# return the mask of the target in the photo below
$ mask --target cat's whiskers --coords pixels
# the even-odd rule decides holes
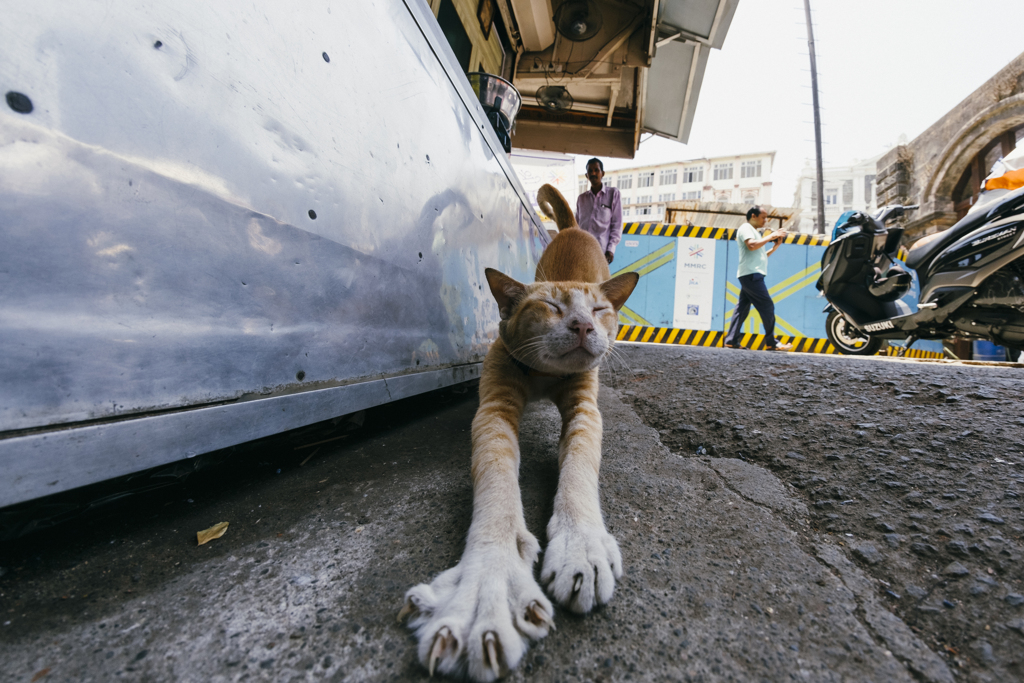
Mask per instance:
[[[606,356],[609,360],[618,362],[626,372],[628,372],[631,376],[636,377],[635,373],[624,360],[624,356],[619,348],[611,346]],[[608,367],[611,372],[615,371],[615,367]]]
[[[542,334],[521,343],[514,348],[509,350],[510,356],[509,364],[513,364],[511,359],[514,358],[528,365],[530,361],[536,360],[540,360],[540,351],[545,348],[545,341]]]

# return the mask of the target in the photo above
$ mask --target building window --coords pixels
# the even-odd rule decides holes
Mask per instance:
[[[676,197],[676,193],[669,193],[665,194],[659,194],[658,201],[661,202],[670,202],[675,201]]]
[[[652,187],[654,182],[654,171],[650,172],[642,172],[638,174],[638,181],[637,188]]]
[[[703,182],[703,167],[697,166],[692,167],[688,167],[683,170],[682,181],[684,183]]]
[[[720,163],[714,164],[713,171],[713,180],[728,180],[733,178],[733,163]]]
[[[752,205],[756,204],[757,198],[755,194],[751,193],[745,193],[743,199],[744,204]]]
[[[649,205],[644,207],[639,207],[637,210],[637,215],[651,215],[652,209]]]
[[[755,160],[753,161],[743,161],[741,164],[741,178],[753,178],[761,176],[761,160]]]
[[[826,206],[838,206],[838,189],[829,189],[825,191],[825,202]]]
[[[622,206],[626,206],[630,204],[631,204],[632,200],[630,197],[622,197],[620,198],[621,204]]]
[[[652,202],[653,196],[651,195],[643,195],[638,197],[637,202],[639,204],[648,204]]]
[[[727,192],[722,192],[717,194],[716,201],[721,202],[729,202],[730,198],[730,194]]]
[[[677,169],[662,169],[659,174],[659,185],[675,185],[677,182]]]
[[[622,210],[622,214],[625,218],[626,217],[630,216],[631,210],[630,208],[623,208]]]
[[[618,178],[616,186],[620,191],[625,190],[632,189],[632,183],[633,179],[632,175],[626,175]]]
[[[691,191],[682,193],[681,198],[684,200],[697,200],[701,199],[701,191]]]
[[[864,203],[869,210],[873,206],[874,192],[872,186],[876,176],[874,175],[866,175],[864,178]]]

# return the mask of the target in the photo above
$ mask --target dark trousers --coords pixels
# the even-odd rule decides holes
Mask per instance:
[[[774,328],[775,324],[774,305],[764,281],[764,276],[759,273],[755,273],[739,277],[741,292],[731,320],[729,330],[724,341],[727,345],[737,345],[742,332],[741,328],[747,317],[752,303],[760,315],[765,329],[766,346],[775,346]]]

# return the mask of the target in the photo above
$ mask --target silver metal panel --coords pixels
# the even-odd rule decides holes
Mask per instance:
[[[675,41],[658,48],[658,54],[648,72],[647,94],[642,125],[645,130],[685,143],[688,139],[710,49],[697,43]]]
[[[705,71],[710,48],[721,48],[739,0],[663,0],[658,4],[657,47],[649,72],[644,109],[642,113],[642,129],[684,143],[688,140]]]
[[[706,39],[710,38],[716,15],[724,0],[660,0],[658,23],[683,30]]]
[[[144,417],[0,440],[0,468],[4,473],[4,486],[0,488],[0,507],[17,503],[172,462],[263,437],[479,377],[480,363],[377,380],[328,389],[148,417]]]
[[[487,265],[528,281],[547,237],[434,20],[423,2],[328,3],[163,2],[0,1],[0,90],[26,94],[34,108],[21,114],[0,102],[0,384],[0,444],[25,434],[83,422],[334,387],[357,380],[478,363],[497,330],[497,312],[482,274]],[[50,463],[83,457],[66,438]],[[174,450],[174,430],[162,434],[161,448]],[[86,457],[127,458],[99,449]]]
[[[658,29],[661,34],[670,34],[680,29],[716,49],[721,48],[737,7],[739,0],[660,0],[658,8]]]

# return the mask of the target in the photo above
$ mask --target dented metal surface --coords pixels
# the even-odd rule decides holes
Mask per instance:
[[[9,463],[23,432],[279,393],[294,394],[363,380],[426,371],[454,377],[452,368],[479,362],[497,328],[497,311],[484,284],[483,268],[490,265],[527,281],[547,238],[429,12],[400,2],[253,6],[234,0],[216,3],[112,3],[0,2],[0,86],[11,95],[0,109],[0,414],[0,462]],[[169,435],[163,459],[184,456]]]

